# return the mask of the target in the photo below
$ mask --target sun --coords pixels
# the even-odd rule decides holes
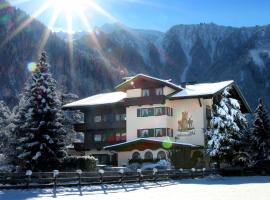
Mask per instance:
[[[60,12],[63,12],[67,14],[77,14],[83,12],[90,7],[92,7],[95,3],[95,1],[93,0],[49,0],[50,3],[52,7],[56,10]]]

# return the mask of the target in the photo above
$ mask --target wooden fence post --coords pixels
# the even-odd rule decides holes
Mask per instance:
[[[123,182],[124,170],[125,169],[120,169],[119,172],[121,175],[121,180],[120,178],[121,184]]]
[[[80,169],[76,171],[78,175],[78,179],[79,187],[81,187],[81,179],[82,169],[81,171]]]
[[[27,176],[26,185],[28,188],[31,181],[32,171],[31,170],[27,170],[25,175]]]
[[[153,168],[153,174],[155,183],[157,180],[157,171],[159,171],[155,168]]]
[[[53,170],[54,186],[55,191],[56,190],[57,182],[57,176],[59,175],[59,171],[57,170]]]
[[[191,169],[191,174],[193,180],[195,177],[195,173],[196,169],[194,168]]]
[[[142,180],[142,173],[141,175],[142,171],[141,169],[137,169],[137,172],[139,176],[139,184]]]
[[[202,171],[202,177],[206,176],[205,175],[206,168],[203,168]]]
[[[103,177],[104,171],[105,170],[101,169],[98,171],[100,175],[100,182],[103,183]]]

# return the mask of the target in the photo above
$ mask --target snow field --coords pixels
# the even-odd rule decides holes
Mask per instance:
[[[209,177],[201,179],[194,179],[174,181],[164,181],[155,183],[151,182],[128,184],[107,185],[85,186],[80,189],[78,187],[64,188],[57,188],[55,193],[53,189],[41,189],[19,190],[6,190],[0,191],[0,199],[6,200],[35,199],[48,200],[48,199],[71,200],[87,200],[91,199],[98,200],[103,200],[107,199],[114,200],[142,200],[146,199],[151,200],[165,200],[169,199],[208,200],[266,200],[270,199],[270,176],[256,176],[252,177]]]

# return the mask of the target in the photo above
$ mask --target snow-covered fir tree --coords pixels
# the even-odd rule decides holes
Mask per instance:
[[[214,98],[212,109],[212,118],[211,123],[213,128],[206,131],[208,138],[208,147],[207,151],[211,159],[220,163],[226,163],[230,165],[234,165],[236,161],[235,159],[241,154],[242,149],[246,131],[247,127],[247,121],[244,115],[241,111],[239,102],[236,99],[232,98],[230,93],[231,87],[226,87],[222,94],[218,95]]]
[[[45,52],[43,52],[40,59],[36,70],[32,75],[26,84],[19,106],[19,112],[15,121],[16,147],[16,153],[18,162],[17,163],[20,170],[24,170],[28,169],[35,170],[49,170],[56,169],[66,155],[64,141],[65,134],[66,134],[62,124],[63,120],[63,114],[61,110],[61,104],[58,96],[56,92],[56,82],[53,78],[49,70],[49,66],[47,63],[47,57]]]
[[[11,120],[12,114],[8,106],[2,101],[0,101],[0,154],[4,153],[5,150],[8,144],[9,133],[8,126],[10,124]]]
[[[252,156],[253,160],[268,159],[269,159],[270,153],[270,126],[268,114],[266,110],[265,109],[262,99],[259,99],[259,103],[255,111],[253,124],[251,130],[251,142]]]
[[[66,137],[65,138],[65,142],[66,146],[71,145],[72,145],[73,142],[81,138],[83,134],[84,133],[76,132],[74,129],[74,124],[82,123],[84,115],[80,111],[76,110],[65,110],[64,113],[64,122],[63,122],[65,130],[67,133]],[[76,101],[79,97],[75,94],[71,93],[66,93],[68,94],[61,94],[61,100],[62,106],[69,103]]]

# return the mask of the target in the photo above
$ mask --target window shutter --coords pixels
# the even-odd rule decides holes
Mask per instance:
[[[154,116],[154,108],[149,108],[148,111],[148,116]]]
[[[162,128],[162,136],[166,136],[166,128]]]
[[[141,117],[141,114],[140,109],[137,109],[137,117]]]
[[[165,112],[165,107],[162,107],[162,115],[163,115],[167,114]]]
[[[173,108],[171,108],[171,116],[173,116]]]
[[[137,132],[137,137],[140,138],[140,129],[138,129]]]

